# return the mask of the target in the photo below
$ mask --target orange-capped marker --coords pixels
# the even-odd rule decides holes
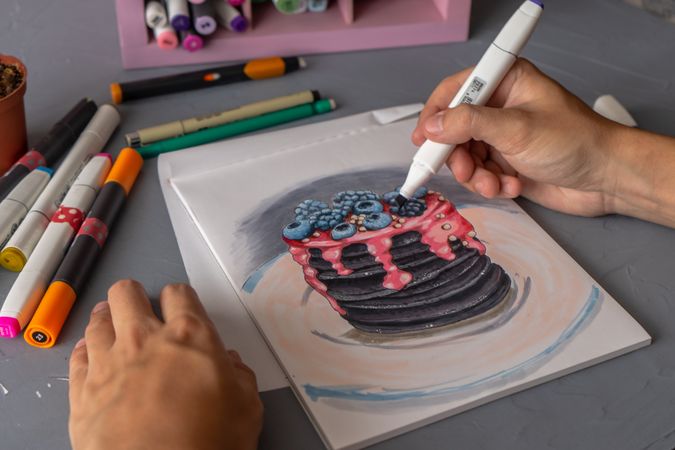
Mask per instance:
[[[77,295],[73,288],[67,283],[59,281],[54,281],[49,286],[41,301],[40,305],[33,317],[26,330],[24,336],[27,342],[35,347],[48,348],[54,345],[61,329],[77,297]]]
[[[48,348],[54,345],[78,294],[85,284],[97,258],[104,246],[109,230],[124,204],[127,196],[139,174],[143,161],[138,152],[131,148],[126,148],[121,151],[80,229],[73,243],[58,269],[24,334],[24,339],[31,345],[42,348]]]
[[[304,59],[300,57],[270,57],[251,61],[244,64],[212,68],[191,72],[123,83],[114,83],[110,85],[111,94],[114,102],[119,103],[131,100],[220,85],[242,81],[255,80],[280,76],[307,67]]]
[[[110,86],[111,97],[114,104],[118,104],[122,103],[123,99],[123,95],[121,85],[118,83],[112,83]]]

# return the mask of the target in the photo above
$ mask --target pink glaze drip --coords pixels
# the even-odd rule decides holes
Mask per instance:
[[[401,290],[413,279],[411,274],[398,268],[393,262],[390,251],[393,236],[416,230],[421,236],[421,242],[427,245],[436,256],[450,261],[456,258],[447,239],[453,234],[460,243],[466,242],[468,247],[476,249],[481,254],[485,254],[485,245],[468,235],[475,229],[455,208],[453,204],[436,192],[425,197],[427,208],[422,216],[414,217],[404,217],[405,221],[399,229],[394,227],[395,222],[386,228],[379,230],[360,232],[349,238],[334,241],[328,231],[319,232],[318,237],[312,237],[306,242],[284,239],[288,245],[294,260],[302,266],[306,282],[324,296],[336,311],[342,315],[346,313],[327,292],[327,287],[317,279],[317,271],[309,265],[309,249],[314,248],[321,250],[323,259],[332,264],[333,269],[340,275],[349,275],[353,271],[344,266],[341,260],[343,249],[352,244],[365,244],[370,254],[383,265],[386,273],[382,286],[388,289]],[[390,206],[384,205],[385,211],[388,212]]]
[[[342,254],[342,250],[341,246],[336,248],[322,250],[322,255],[323,259],[332,264],[332,267],[338,274],[343,276],[351,274],[354,271],[345,267],[341,261]]]
[[[289,250],[294,260],[303,267],[303,272],[307,283],[318,292],[322,294],[330,303],[331,307],[343,316],[346,312],[338,305],[337,301],[328,294],[326,285],[319,281],[317,277],[318,272],[309,265],[309,259],[310,257],[309,248],[304,248],[295,246],[291,246]]]
[[[454,259],[455,255],[452,251],[448,239],[450,235],[456,236],[460,243],[466,241],[468,247],[477,249],[481,255],[485,253],[485,247],[482,243],[467,235],[474,230],[473,226],[463,217],[459,213],[449,201],[443,200],[439,200],[439,194],[428,194],[426,200],[428,207],[424,214],[420,217],[414,218],[410,222],[417,222],[415,228],[421,235],[421,241],[425,244],[429,245],[431,251],[439,257],[450,261]],[[445,224],[447,229],[442,228]]]
[[[388,289],[401,290],[413,279],[412,274],[400,269],[393,263],[391,254],[389,251],[392,245],[391,237],[385,235],[371,238],[367,245],[369,253],[374,256],[375,260],[381,263],[386,270],[386,274],[382,286]]]

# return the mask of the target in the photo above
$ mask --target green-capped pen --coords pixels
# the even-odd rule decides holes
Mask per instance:
[[[138,151],[144,159],[155,157],[161,154],[208,143],[234,136],[270,127],[334,110],[336,106],[334,99],[322,99],[314,102],[285,109],[251,118],[233,122],[220,126],[199,131],[178,137],[161,141],[137,148]]]

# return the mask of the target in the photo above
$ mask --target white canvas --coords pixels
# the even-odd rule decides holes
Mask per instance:
[[[384,125],[363,117],[358,121],[348,118],[325,134],[326,124],[311,126],[305,135],[301,129],[272,134],[217,144],[218,151],[238,154],[223,164],[201,160],[199,168],[168,181],[289,378],[292,386],[329,448],[358,448],[649,344],[649,335],[598,285],[559,246],[512,201],[485,201],[462,190],[448,175],[436,177],[430,186],[448,197],[475,227],[491,258],[512,277],[512,297],[486,315],[428,332],[396,337],[360,333],[338,315],[323,297],[306,286],[301,267],[292,260],[281,237],[281,228],[293,219],[294,204],[307,197],[327,201],[339,189],[371,189],[382,193],[400,184],[414,150],[409,138],[415,119]]]

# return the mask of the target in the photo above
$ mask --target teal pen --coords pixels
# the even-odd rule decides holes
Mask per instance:
[[[289,108],[234,122],[161,141],[137,148],[138,151],[144,159],[155,157],[161,154],[204,144],[250,132],[305,118],[312,116],[329,112],[335,109],[336,105],[334,99],[322,99],[314,102]]]

